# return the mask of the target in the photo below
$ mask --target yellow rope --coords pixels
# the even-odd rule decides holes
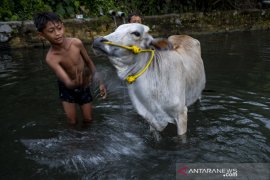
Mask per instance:
[[[150,59],[146,65],[138,74],[134,75],[129,75],[126,79],[126,81],[130,84],[132,83],[137,80],[136,79],[144,73],[150,65],[154,57],[154,53],[155,51],[151,49],[141,49],[138,47],[134,45],[130,46],[127,46],[116,44],[112,42],[103,42],[103,43],[111,45],[120,47],[126,49],[131,50],[134,54],[138,54],[142,52],[151,52],[151,57]]]

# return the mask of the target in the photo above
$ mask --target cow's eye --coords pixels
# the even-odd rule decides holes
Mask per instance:
[[[140,37],[141,34],[139,32],[135,31],[135,32],[130,33],[134,35],[136,35],[134,36]]]

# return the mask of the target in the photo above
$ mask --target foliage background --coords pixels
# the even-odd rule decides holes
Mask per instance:
[[[192,12],[199,11],[204,12],[213,11],[232,10],[260,8],[267,8],[267,4],[263,4],[263,0],[0,0],[0,21],[25,20],[30,20],[35,13],[43,11],[53,11],[59,14],[63,18],[74,18],[78,14],[82,14],[86,17],[95,17],[103,15],[106,15],[109,10],[121,10],[127,14],[136,12],[142,15],[157,15],[175,13]]]

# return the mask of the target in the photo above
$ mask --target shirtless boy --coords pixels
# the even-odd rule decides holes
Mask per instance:
[[[83,117],[83,122],[88,123],[92,121],[92,104],[91,106],[92,97],[90,91],[89,84],[94,76],[96,75],[96,70],[95,66],[93,62],[89,56],[83,44],[80,39],[74,38],[68,38],[64,36],[65,29],[63,23],[57,14],[51,12],[47,13],[41,13],[37,14],[34,18],[34,23],[38,31],[39,35],[45,38],[50,42],[51,46],[46,56],[46,61],[48,65],[53,71],[56,75],[58,79],[59,93],[60,99],[62,100],[62,104],[67,117],[69,124],[74,125],[77,123],[76,110],[76,104],[79,104]],[[106,89],[103,83],[99,80],[100,95],[105,98],[107,94]]]

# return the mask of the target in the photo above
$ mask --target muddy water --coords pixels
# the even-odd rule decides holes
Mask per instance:
[[[196,103],[189,108],[187,140],[184,144],[172,132],[175,128],[170,126],[160,142],[154,141],[149,131],[148,126],[136,112],[130,102],[125,84],[118,79],[114,69],[106,58],[96,57],[90,52],[98,69],[103,75],[109,91],[108,100],[102,100],[98,97],[97,86],[93,85],[92,90],[95,97],[94,103],[94,121],[92,125],[87,127],[79,126],[71,130],[67,125],[58,96],[56,78],[43,61],[46,49],[32,49],[1,51],[0,58],[0,118],[1,122],[0,131],[1,144],[0,153],[1,178],[6,179],[145,179],[175,179],[175,168],[177,162],[238,162],[270,162],[270,34],[267,32],[237,33],[197,36],[201,43],[207,78],[207,86],[200,103]]]

